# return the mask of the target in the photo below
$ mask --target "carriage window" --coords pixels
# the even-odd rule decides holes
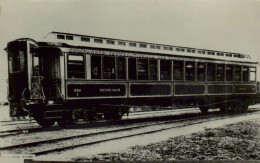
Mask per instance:
[[[186,62],[185,69],[185,80],[191,81],[194,80],[195,69],[194,66],[195,68],[194,64],[196,63],[192,62]]]
[[[146,59],[138,59],[138,63],[137,61],[138,67],[138,80],[147,80],[148,78],[148,60]]]
[[[106,79],[115,79],[115,57],[108,56],[104,56],[103,59],[103,78]]]
[[[233,81],[233,66],[231,65],[226,65],[226,81]]]
[[[84,56],[82,55],[68,55],[68,78],[85,78],[85,71],[84,60]]]
[[[39,76],[40,74],[40,72],[39,69],[40,71],[39,66],[39,57],[37,56],[33,56],[33,75],[35,76]]]
[[[197,66],[197,80],[200,81],[205,81],[205,76],[206,66],[205,68],[206,64],[204,63],[198,63]]]
[[[171,61],[165,60],[161,60],[160,63],[160,79],[163,80],[171,80]]]
[[[145,44],[140,44],[140,46],[139,44],[140,48],[146,48],[148,46]]]
[[[66,39],[67,40],[73,40],[73,36],[68,36],[67,34]]]
[[[107,40],[107,44],[111,44],[114,45],[115,43],[115,41],[111,40]]]
[[[235,81],[241,81],[241,66],[235,66]]]
[[[132,80],[136,80],[137,79],[136,76],[136,59],[134,58],[129,58],[128,61],[128,78]]]
[[[65,35],[57,35],[57,39],[65,39]]]
[[[249,81],[249,67],[243,67],[243,81]]]
[[[132,47],[136,47],[136,43],[131,43],[130,41],[129,46]]]
[[[121,57],[117,57],[117,78],[120,79],[126,79],[126,71],[125,58]]]
[[[101,79],[101,56],[91,56],[91,78],[94,79]]]
[[[94,42],[97,43],[103,43],[103,40],[101,39],[94,39]]]
[[[173,64],[173,79],[176,80],[183,80],[183,61],[174,61]]]
[[[221,64],[218,64],[217,67],[217,81],[224,81],[224,75],[225,69],[225,65]]]
[[[164,50],[168,50],[168,47],[163,47]]]
[[[81,41],[88,42],[90,42],[90,38],[85,37],[81,37]]]
[[[207,80],[210,81],[215,81],[215,64],[213,63],[208,63],[207,66]]]
[[[125,46],[126,44],[126,42],[118,41],[118,45]]]
[[[157,60],[149,60],[149,69],[150,71],[149,76],[149,80],[157,80],[157,66],[158,68],[157,64]]]
[[[252,82],[256,81],[256,68],[255,67],[251,67],[250,70],[250,81]]]
[[[150,45],[151,50],[152,49],[155,49],[155,45]]]

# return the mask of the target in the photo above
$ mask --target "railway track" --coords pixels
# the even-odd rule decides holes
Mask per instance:
[[[172,120],[168,121],[145,124],[135,126],[116,129],[92,133],[78,135],[52,139],[48,139],[40,141],[30,142],[2,147],[0,149],[1,151],[10,152],[14,149],[14,151],[22,151],[26,153],[35,154],[36,156],[46,154],[53,152],[61,151],[70,149],[83,146],[89,146],[95,144],[130,137],[158,132],[171,129],[182,127],[190,125],[197,124],[209,121],[213,121],[235,117],[245,115],[253,114],[256,110],[252,110],[242,114],[234,113],[230,113],[225,115],[219,114],[215,114],[207,116],[202,116],[193,118],[189,118],[178,120]],[[165,126],[156,129],[152,129],[156,126],[161,126],[163,125]],[[93,137],[99,137],[101,138],[95,138],[92,141]],[[86,138],[91,139],[87,142]],[[183,122],[182,124],[178,124],[179,122]],[[50,145],[53,146],[54,147],[50,147]],[[64,141],[68,141],[64,143]],[[78,142],[80,143],[73,143]],[[48,146],[48,148],[45,147]]]
[[[147,111],[135,112],[130,114],[128,118],[124,119],[124,123],[131,123],[133,120],[133,116],[135,121],[137,119],[139,119],[135,122],[139,122],[147,120],[152,120],[154,119],[149,117],[145,118],[135,118],[139,116],[139,117],[143,115],[147,116],[156,114],[160,114],[172,112],[173,113],[186,112],[186,111],[190,113],[193,111],[197,110],[199,112],[197,108],[188,108],[188,109],[170,110],[165,110]],[[50,128],[45,129],[41,127],[37,126],[30,126],[22,127],[18,129],[14,129],[2,130],[2,132],[0,128],[0,138],[2,137],[13,136],[13,135],[29,133],[43,131],[54,130],[58,130],[62,128],[60,127],[57,126],[57,125]],[[6,124],[0,125],[3,126],[12,125],[12,126],[16,125],[31,124],[31,123],[36,124],[36,122],[21,122],[23,123],[18,123]],[[80,123],[79,122],[78,126],[73,125],[68,127],[69,128],[80,127]],[[86,124],[84,121],[83,124]],[[102,122],[101,120],[100,122]]]
[[[128,118],[122,120],[121,124],[122,123],[125,125],[133,123],[140,123],[145,121],[150,122],[162,120],[170,120],[174,118],[178,120],[178,119],[185,118],[190,118],[196,116],[200,116],[200,114],[196,114],[201,112],[196,108],[189,108],[187,109],[172,110],[154,111],[150,111],[142,112],[144,111],[132,113]],[[12,136],[20,134],[26,134],[36,132],[40,132],[58,130],[62,129],[62,128],[56,125],[50,128],[44,128],[37,126],[28,126],[15,129],[2,130],[2,132],[0,129],[0,138],[5,137]],[[91,124],[87,124],[87,126],[86,127],[86,122],[81,122],[83,123],[76,123],[75,125],[71,125],[67,126],[67,129],[82,128],[87,128],[98,127],[98,124],[95,125]],[[183,112],[182,114],[178,115],[168,115],[153,117],[149,117],[149,115],[152,115],[158,113],[170,113],[168,112],[180,113],[178,112]],[[211,110],[209,114],[218,114],[218,111],[212,110]],[[144,115],[148,115],[148,117],[137,117]],[[257,109],[251,108],[250,111],[257,110],[259,109]],[[107,122],[105,121],[98,121],[101,122]]]

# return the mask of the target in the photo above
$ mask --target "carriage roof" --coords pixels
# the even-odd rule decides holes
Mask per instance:
[[[161,44],[144,42],[127,40],[110,38],[101,37],[85,35],[68,33],[58,32],[51,32],[44,37],[44,41],[56,43],[66,43],[62,45],[68,45],[72,47],[78,47],[82,48],[86,47],[99,48],[113,50],[120,50],[132,52],[140,52],[158,54],[173,55],[173,56],[198,58],[213,59],[228,61],[233,61],[258,64],[258,62],[253,61],[249,55],[231,52],[218,51],[216,50],[201,49],[189,47],[178,46]]]

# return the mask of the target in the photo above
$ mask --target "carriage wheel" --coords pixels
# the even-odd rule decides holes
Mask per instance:
[[[53,124],[54,126],[55,120],[48,119],[44,119],[44,111],[39,110],[36,112],[34,112],[33,116],[37,123],[44,128],[47,128],[52,126]]]
[[[63,119],[57,120],[57,124],[61,127],[65,128],[67,126],[65,125],[73,124],[73,119],[67,116],[65,117],[61,118]]]
[[[204,106],[200,106],[199,108],[202,114],[207,114],[209,109],[208,107]]]
[[[240,111],[242,112],[246,112],[248,109],[249,105],[247,104],[243,104],[242,106],[241,104]]]
[[[230,110],[230,105],[228,104],[223,104],[225,105],[221,105],[219,108],[221,113],[228,113]]]
[[[116,110],[109,111],[104,113],[104,118],[112,123],[117,123],[121,121],[123,115],[120,109],[114,109]]]

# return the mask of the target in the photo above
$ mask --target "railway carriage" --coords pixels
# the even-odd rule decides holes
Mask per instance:
[[[208,109],[219,108],[224,112],[231,108],[246,110],[257,92],[256,74],[258,63],[251,60],[250,56],[236,53],[159,44],[116,39],[74,34],[57,32],[51,32],[46,36],[45,40],[41,42],[26,38],[18,39],[8,43],[6,50],[8,54],[9,89],[8,98],[10,105],[10,113],[12,117],[28,115],[33,116],[42,127],[49,127],[57,121],[61,126],[76,119],[94,120],[104,115],[104,119],[117,121],[125,114],[129,114],[129,107],[139,105],[159,105],[176,107],[184,105],[193,105],[199,107],[202,113],[207,113]]]

